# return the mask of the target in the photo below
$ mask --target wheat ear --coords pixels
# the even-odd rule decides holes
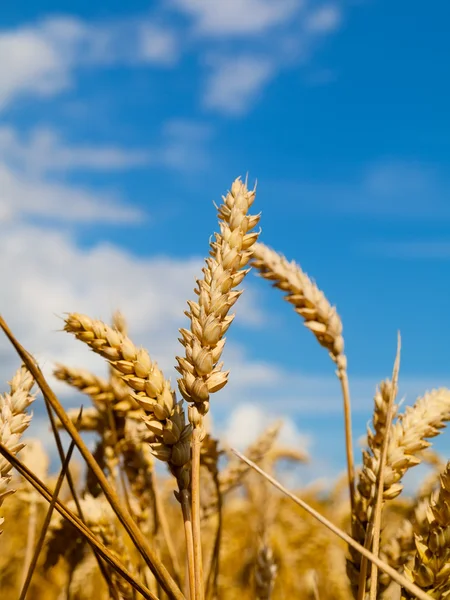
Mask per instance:
[[[430,391],[418,399],[413,407],[406,407],[405,411],[391,427],[387,449],[386,464],[383,481],[383,500],[392,500],[400,494],[403,488],[401,480],[407,470],[421,462],[420,453],[431,444],[425,439],[435,437],[450,419],[450,391],[444,388]],[[391,391],[389,381],[381,384],[375,399],[374,435],[369,430],[369,449],[363,452],[363,465],[359,479],[353,514],[352,531],[354,539],[360,543],[364,542],[373,511],[377,479],[380,467],[381,449],[379,442],[383,435],[385,419],[384,412],[386,411]],[[359,578],[359,571],[361,559],[358,552],[350,549],[351,557],[347,564],[347,571],[356,597]]]
[[[131,340],[116,329],[110,327],[99,320],[93,320],[85,315],[70,313],[65,320],[65,330],[75,335],[77,339],[83,341],[95,352],[106,358],[122,379],[131,389],[131,395],[145,411],[144,422],[153,435],[153,441],[149,444],[155,457],[167,463],[170,470],[177,480],[178,490],[175,495],[181,504],[184,518],[187,548],[192,584],[193,558],[192,542],[190,533],[191,521],[189,504],[190,500],[190,440],[192,428],[186,421],[181,402],[177,402],[175,393],[159,368],[152,360],[145,349],[136,347]]]
[[[16,454],[25,446],[20,441],[22,434],[28,427],[31,420],[31,416],[25,412],[34,400],[36,396],[31,394],[31,390],[34,384],[34,379],[25,367],[21,366],[17,371],[9,383],[10,391],[0,396],[0,443],[4,445],[11,453]],[[4,457],[0,457],[0,508],[6,496],[15,492],[8,487],[11,479],[10,473],[12,466]],[[0,527],[4,519],[0,516]]]
[[[57,364],[53,372],[54,377],[59,380],[65,382],[69,385],[77,389],[90,397],[95,405],[113,402],[115,397],[110,384],[108,381],[91,373],[85,369],[73,368],[59,364]]]
[[[414,564],[411,568],[405,567],[405,574],[408,578],[425,591],[433,598],[447,598],[450,593],[450,461],[441,476],[439,489],[433,494],[426,510],[426,518],[424,530],[415,538],[416,551]],[[410,594],[404,590],[403,598],[407,599],[411,598]]]
[[[343,395],[346,447],[347,467],[351,506],[353,507],[354,495],[354,464],[352,434],[350,396],[347,369],[347,360],[344,350],[343,328],[341,320],[336,310],[329,302],[324,294],[300,267],[294,262],[288,262],[285,257],[261,243],[255,243],[254,248],[254,257],[252,263],[263,278],[273,282],[273,286],[285,292],[285,299],[294,306],[295,311],[304,319],[305,326],[312,331],[319,343],[328,350],[330,356],[337,367],[336,374],[340,381]]]
[[[101,321],[91,319],[85,315],[70,313],[65,320],[65,330],[75,335],[76,338],[84,342],[95,352],[106,358],[122,379],[131,389],[131,395],[145,411],[144,421],[155,439],[149,444],[155,457],[168,463],[170,470],[176,478],[180,490],[187,490],[189,486],[189,441],[191,433],[191,426],[186,423],[181,403],[177,403],[175,394],[159,367],[153,362],[145,349],[136,347],[130,339]]]
[[[252,255],[252,248],[259,234],[251,231],[259,222],[259,215],[252,216],[248,214],[255,198],[255,190],[249,191],[245,183],[236,178],[218,210],[220,233],[215,233],[215,241],[210,243],[210,255],[203,270],[204,278],[197,281],[198,287],[194,290],[198,297],[197,302],[188,302],[189,309],[186,313],[191,322],[190,330],[180,329],[182,337],[180,341],[185,348],[185,357],[177,357],[178,367],[181,377],[178,381],[180,392],[190,405],[188,413],[190,422],[193,426],[192,441],[192,506],[196,576],[196,589],[199,600],[203,600],[204,594],[202,555],[200,536],[200,463],[201,444],[204,437],[203,417],[208,412],[210,395],[224,387],[227,383],[228,373],[222,371],[223,364],[220,360],[225,341],[224,336],[234,317],[227,315],[242,292],[234,290],[243,280],[248,271],[246,267]]]

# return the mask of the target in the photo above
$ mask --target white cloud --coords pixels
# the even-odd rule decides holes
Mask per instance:
[[[241,403],[233,409],[230,415],[223,434],[223,438],[227,444],[241,450],[250,445],[262,433],[270,426],[276,422],[281,416],[274,411],[271,413],[256,404],[251,404]],[[288,417],[283,417],[283,424],[278,437],[280,445],[297,449],[306,452],[309,450],[312,440],[311,436],[299,431],[294,421]]]
[[[165,64],[170,66],[176,63],[179,55],[179,46],[176,35],[173,31],[164,28],[151,23],[148,23],[143,25],[139,33],[140,41],[140,59],[146,62]]]
[[[275,65],[268,59],[251,56],[243,56],[232,58],[224,58],[215,62],[207,82],[204,98],[204,105],[210,109],[216,109],[223,113],[235,115],[241,115],[253,104],[276,71]]]
[[[172,0],[172,4],[195,19],[195,28],[198,34],[210,36],[226,36],[241,35],[246,36],[250,34],[262,33],[275,26],[285,22],[304,4],[303,0],[278,0],[274,2],[270,0],[231,0],[216,2],[208,0]]]
[[[203,94],[203,104],[206,108],[229,115],[242,116],[255,104],[272,80],[283,70],[297,68],[311,62],[314,50],[323,39],[338,29],[342,20],[341,10],[335,4],[326,4],[317,8],[311,8],[305,2],[268,3],[257,1],[222,3],[219,11],[215,10],[217,4],[198,0],[176,0],[197,16],[197,30],[214,33],[216,26],[221,35],[218,40],[218,33],[213,40],[206,39],[207,48],[205,64],[208,71]],[[232,37],[243,33],[243,40],[238,50]],[[328,75],[322,78],[322,84],[331,81]],[[243,15],[247,10],[250,16],[247,20]],[[245,27],[255,27],[249,32]]]
[[[70,145],[63,141],[56,131],[47,127],[40,127],[32,130],[27,139],[23,136],[19,136],[17,131],[10,127],[0,127],[0,160],[19,169],[24,172],[34,175],[57,171],[64,171],[81,169],[88,170],[107,170],[128,169],[132,167],[148,164],[153,159],[149,151],[123,149],[119,147],[111,146],[95,147],[91,145]]]
[[[140,210],[131,206],[127,206],[112,194],[108,196],[94,193],[86,189],[65,184],[48,182],[39,178],[27,177],[18,174],[0,163],[0,222],[39,217],[44,217],[53,221],[72,222],[90,222],[97,221],[106,223],[123,222],[130,223],[142,220],[144,216]]]
[[[228,0],[224,2],[212,2],[208,0],[173,0],[156,10],[153,17],[133,15],[125,19],[89,22],[71,16],[53,17],[14,29],[0,31],[0,54],[9,58],[0,65],[0,111],[18,99],[34,97],[50,97],[74,88],[79,69],[103,68],[118,65],[175,68],[183,52],[194,52],[203,62],[203,57],[213,54],[220,57],[210,70],[203,94],[203,105],[207,108],[221,111],[227,114],[243,114],[258,97],[269,81],[283,68],[296,65],[310,56],[317,41],[338,28],[341,20],[340,10],[330,3],[311,11],[305,0]],[[192,27],[166,25],[174,10],[192,16]],[[234,38],[240,35],[241,42],[240,55],[236,55]]]
[[[195,279],[201,274],[204,259],[187,257],[180,259],[165,257],[140,258],[111,244],[102,244],[90,249],[79,249],[74,238],[49,228],[18,224],[0,227],[3,253],[9,259],[2,263],[0,274],[3,282],[8,282],[2,295],[2,314],[26,347],[49,367],[52,360],[93,368],[97,371],[106,364],[68,334],[57,332],[64,323],[57,317],[71,311],[85,313],[108,321],[113,311],[119,307],[129,320],[130,333],[135,341],[145,345],[153,358],[159,361],[168,375],[175,377],[175,355],[183,350],[178,341],[178,328],[189,324],[183,312],[187,309],[187,299],[194,298]],[[241,327],[255,323],[255,314],[260,314],[253,304],[252,296],[245,293],[236,307]],[[12,364],[5,357],[14,357],[14,353],[3,339],[1,346],[2,365],[0,369],[3,382],[12,375],[4,370]]]
[[[306,20],[306,27],[309,31],[321,34],[328,33],[336,30],[340,26],[342,18],[341,10],[335,5],[329,4],[318,8],[310,12]]]
[[[57,132],[51,128],[40,127],[33,130],[26,136],[9,127],[0,127],[0,221],[45,217],[53,221],[78,222],[89,222],[98,221],[106,223],[117,222],[131,223],[140,221],[147,217],[140,209],[124,201],[117,193],[110,190],[95,191],[65,182],[62,176],[71,171],[93,171],[123,170],[145,166],[160,167],[190,172],[205,167],[208,163],[207,145],[213,133],[210,127],[198,122],[174,119],[163,124],[159,138],[150,148],[143,150],[127,149],[112,145],[97,146],[90,144],[73,145],[63,140]],[[54,175],[60,176],[56,181]]]
[[[13,31],[0,32],[0,56],[9,58],[0,62],[0,109],[7,105],[17,96],[28,94],[34,94],[38,96],[48,96],[61,91],[70,85],[70,75],[68,69],[68,58],[61,48],[57,49],[54,39],[39,28],[24,28]]]
[[[0,31],[0,56],[7,56],[9,60],[0,62],[0,110],[10,104],[17,98],[33,96],[42,97],[55,95],[71,87],[75,70],[81,67],[96,67],[117,64],[128,64],[145,63],[163,67],[175,65],[178,55],[178,41],[174,32],[166,27],[137,18],[119,21],[88,23],[72,16],[44,19],[32,25]]]
[[[175,350],[178,345],[177,327],[184,324],[183,312],[186,307],[186,299],[193,295],[194,275],[200,273],[201,263],[199,259],[139,258],[111,245],[104,244],[88,250],[79,249],[72,238],[53,230],[36,227],[17,226],[2,229],[3,250],[8,258],[2,265],[2,281],[8,282],[2,301],[2,313],[25,345],[45,362],[56,360],[72,364],[99,365],[104,363],[68,334],[57,332],[63,322],[56,316],[68,311],[84,312],[94,317],[108,320],[115,309],[120,308],[129,319],[131,332],[138,342],[147,342],[152,356],[161,357],[165,367],[174,363]],[[2,341],[2,355],[6,355],[6,341]]]

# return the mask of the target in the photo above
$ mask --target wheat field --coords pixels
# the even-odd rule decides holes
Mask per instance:
[[[0,397],[0,589],[2,600],[87,600],[116,599],[226,600],[311,598],[315,600],[441,598],[450,597],[450,465],[432,449],[430,440],[443,432],[450,415],[450,389],[424,390],[413,406],[401,410],[397,397],[401,351],[400,337],[392,372],[374,391],[372,419],[361,456],[356,456],[351,431],[351,400],[342,322],[336,309],[300,266],[264,244],[260,237],[256,192],[238,177],[218,208],[219,230],[210,243],[209,252],[186,310],[186,327],[180,330],[179,356],[174,357],[179,375],[176,390],[145,348],[137,347],[128,335],[126,317],[117,311],[109,324],[84,314],[70,313],[64,316],[64,333],[105,359],[110,373],[106,380],[74,365],[55,364],[54,377],[80,392],[80,410],[65,411],[32,357],[1,318],[1,327],[23,363]],[[287,490],[276,480],[280,461],[292,465],[309,461],[309,456],[285,445],[279,437],[282,415],[241,455],[221,443],[210,429],[208,414],[218,392],[227,385],[229,374],[220,357],[250,268],[278,289],[329,356],[341,391],[345,430],[346,471],[329,490],[313,483],[301,489]],[[49,460],[40,440],[27,437],[33,403],[40,403],[48,409],[50,435],[55,437],[61,472],[49,474]],[[431,472],[413,497],[403,493],[403,476],[422,461],[431,466]],[[67,450],[61,443],[62,430],[73,440]],[[96,437],[92,452],[84,439],[87,432]],[[81,458],[71,457],[75,447]]]

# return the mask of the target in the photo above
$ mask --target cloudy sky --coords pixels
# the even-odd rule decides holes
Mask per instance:
[[[60,332],[63,312],[77,311],[108,320],[116,307],[127,315],[133,340],[144,345],[173,379],[178,327],[187,325],[183,313],[217,224],[214,206],[239,174],[259,183],[255,209],[262,212],[262,240],[300,263],[338,308],[343,320],[353,400],[355,440],[365,433],[376,383],[391,373],[398,329],[403,337],[401,392],[408,404],[427,389],[450,384],[449,271],[450,267],[449,36],[450,5],[444,0],[425,6],[418,0],[346,0],[134,0],[98,6],[88,1],[37,0],[27,3],[7,3],[0,15],[0,155],[1,311],[21,340],[50,373],[53,360],[104,372],[106,366],[77,342]],[[230,385],[212,400],[215,431],[241,447],[274,418],[285,416],[284,443],[309,444],[315,473],[330,477],[345,465],[341,401],[332,363],[278,293],[254,275],[248,276],[224,357],[231,372]],[[7,381],[18,362],[4,339],[0,344],[0,376]],[[40,403],[36,405],[35,431],[47,436]],[[67,406],[76,406],[81,399],[56,385]],[[437,446],[448,453],[450,443],[442,439]]]

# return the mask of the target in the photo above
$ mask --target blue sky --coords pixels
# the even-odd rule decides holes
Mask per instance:
[[[283,0],[188,0],[108,2],[108,9],[85,2],[41,1],[3,7],[0,19],[0,228],[4,242],[1,276],[9,281],[1,308],[23,340],[49,366],[58,357],[102,369],[102,365],[56,331],[62,311],[83,310],[106,320],[118,304],[129,316],[131,333],[172,374],[178,327],[186,325],[182,312],[212,232],[217,229],[214,206],[239,174],[258,181],[256,209],[262,211],[262,240],[299,263],[315,279],[342,316],[355,408],[355,437],[362,435],[370,414],[375,384],[391,372],[398,329],[403,337],[401,388],[409,402],[430,387],[450,384],[450,321],[448,315],[450,247],[449,36],[450,4],[442,0],[425,7],[420,1],[354,0],[343,1]],[[234,380],[212,409],[216,427],[238,443],[280,412],[289,420],[289,439],[309,437],[322,474],[328,475],[344,465],[339,389],[330,360],[275,290],[251,275],[226,349]],[[232,438],[242,413],[249,421],[249,428]],[[1,357],[8,357],[2,374],[7,379],[11,352],[2,344]],[[443,439],[438,445],[444,451],[450,447]]]

